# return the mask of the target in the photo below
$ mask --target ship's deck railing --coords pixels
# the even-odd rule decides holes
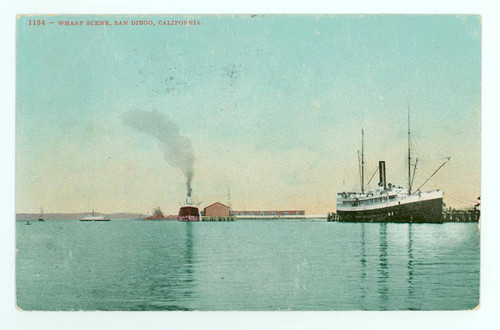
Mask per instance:
[[[364,194],[360,193],[348,193],[350,194],[342,193],[338,193],[337,195],[339,200],[364,200],[385,197],[397,196],[399,191],[395,191],[387,190],[385,191],[380,191],[365,193]]]

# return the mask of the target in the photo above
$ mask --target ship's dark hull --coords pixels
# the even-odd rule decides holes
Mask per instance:
[[[179,209],[178,220],[178,221],[187,222],[191,222],[200,221],[200,217],[198,208],[197,207],[189,206],[184,206]]]
[[[200,221],[200,217],[198,216],[179,216],[178,219],[178,221],[185,222],[195,222]]]
[[[443,223],[443,217],[442,208],[443,202],[441,197],[436,199],[426,200],[376,209],[359,211],[342,211],[338,210],[337,213],[339,218],[338,221],[347,222],[388,222],[411,223]]]

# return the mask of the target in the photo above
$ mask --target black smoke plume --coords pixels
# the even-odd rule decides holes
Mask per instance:
[[[181,135],[177,126],[162,113],[154,111],[131,111],[124,114],[122,118],[125,125],[137,131],[148,135],[157,141],[164,154],[165,159],[168,164],[174,167],[180,168],[186,179],[186,184],[188,195],[191,195],[191,184],[194,173],[194,154],[191,140],[187,137]]]

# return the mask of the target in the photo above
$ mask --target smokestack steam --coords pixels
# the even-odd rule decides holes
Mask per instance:
[[[180,135],[179,128],[162,113],[154,111],[130,111],[124,114],[122,118],[125,125],[139,132],[144,133],[157,141],[164,154],[165,159],[168,164],[181,170],[184,175],[186,180],[187,194],[189,201],[192,189],[191,184],[194,173],[194,154],[191,140],[188,137]]]
[[[188,185],[187,190],[186,205],[190,205],[192,204],[191,201],[191,192],[192,190]]]

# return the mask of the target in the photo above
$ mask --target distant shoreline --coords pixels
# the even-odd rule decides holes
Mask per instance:
[[[83,213],[43,213],[43,220],[78,220],[85,216],[89,215],[92,212],[87,212]],[[145,216],[144,214],[136,213],[112,213],[106,214],[102,213],[102,215],[107,217],[111,219],[139,219]],[[32,221],[40,219],[40,213],[16,213],[16,221]]]

